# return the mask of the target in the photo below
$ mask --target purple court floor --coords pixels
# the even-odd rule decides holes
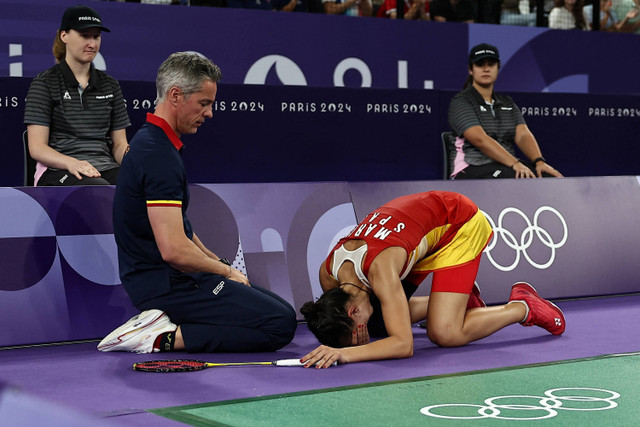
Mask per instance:
[[[130,426],[174,426],[182,424],[145,412],[151,409],[353,385],[564,360],[612,354],[640,351],[640,333],[637,328],[640,315],[640,294],[613,297],[562,301],[558,302],[565,314],[568,330],[560,337],[552,336],[540,328],[512,325],[487,338],[460,348],[440,348],[429,342],[423,329],[414,328],[415,347],[414,358],[342,365],[325,370],[307,369],[295,367],[251,366],[210,368],[204,371],[167,374],[136,372],[130,368],[135,361],[163,358],[195,358],[213,362],[262,361],[300,357],[318,344],[305,325],[300,325],[293,343],[275,353],[249,354],[200,354],[168,353],[148,355],[97,352],[94,342],[0,350],[0,390],[12,386],[25,396],[97,420],[97,425]],[[0,414],[3,414],[2,396],[0,396]]]

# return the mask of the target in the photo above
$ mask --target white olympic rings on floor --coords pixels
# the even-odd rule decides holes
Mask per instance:
[[[420,412],[425,415],[437,418],[463,420],[489,418],[520,421],[526,421],[552,418],[558,415],[558,410],[573,411],[595,411],[613,409],[619,405],[614,400],[619,398],[620,394],[614,391],[594,388],[558,388],[545,391],[545,396],[513,395],[509,396],[497,396],[489,398],[484,401],[485,405],[469,404],[440,404],[423,407]],[[465,416],[461,415],[446,415],[435,412],[443,408],[477,408],[478,415]],[[498,404],[497,401],[507,399],[512,402],[516,399],[524,400],[531,399],[537,400],[537,405],[520,403]],[[595,394],[608,394],[604,397],[571,395],[557,395],[568,391],[574,393],[579,392]],[[501,410],[524,411],[524,417],[511,417],[503,415]],[[580,403],[583,407],[575,407],[565,406],[571,402]],[[543,411],[542,415],[533,412]],[[594,404],[591,408],[585,404]],[[534,415],[529,417],[525,415]]]
[[[545,269],[552,265],[555,259],[555,251],[566,243],[568,236],[568,229],[566,221],[560,212],[554,208],[549,206],[542,206],[536,210],[533,219],[533,224],[529,219],[522,211],[514,207],[507,207],[499,214],[497,225],[493,220],[486,212],[482,211],[492,227],[495,235],[484,250],[493,266],[502,271],[511,271],[515,269],[520,261],[521,254],[534,267],[540,269]],[[561,239],[557,242],[555,242],[549,232],[543,228],[538,223],[539,217],[544,212],[550,212],[556,216],[561,222],[563,230]],[[507,246],[514,250],[516,254],[515,259],[510,265],[501,265],[491,254],[492,249],[494,249],[499,240],[503,240]],[[534,234],[544,245],[552,250],[548,261],[542,263],[538,263],[529,256],[527,250],[533,242]],[[526,226],[520,235],[519,242],[514,234],[503,226],[503,220],[508,213],[513,213],[518,215],[524,219]]]

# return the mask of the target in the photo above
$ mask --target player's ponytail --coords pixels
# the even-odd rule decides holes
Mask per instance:
[[[339,288],[335,288],[326,292],[315,302],[310,301],[305,303],[300,310],[306,321],[309,328],[319,341],[323,344],[331,347],[340,348],[348,345],[351,341],[351,336],[354,325],[354,321],[348,316],[346,306],[351,297],[350,295]]]

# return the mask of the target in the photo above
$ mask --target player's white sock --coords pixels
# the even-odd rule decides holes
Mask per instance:
[[[517,303],[523,303],[526,309],[524,318],[519,322],[522,323],[526,321],[528,317],[530,310],[526,301],[522,300],[511,300],[513,301],[509,301],[507,304],[519,302]]]

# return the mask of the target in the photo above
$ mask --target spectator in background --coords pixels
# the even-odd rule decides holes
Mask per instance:
[[[504,0],[502,6],[500,24],[505,25],[532,26],[536,26],[536,14],[529,11],[529,0]]]
[[[372,16],[373,8],[371,0],[322,0],[324,10],[326,14],[352,16]]]
[[[549,28],[555,29],[570,30],[574,29],[581,30],[588,30],[587,21],[583,7],[583,0],[555,0],[555,6],[551,11],[549,15]]]
[[[472,48],[469,55],[468,64],[469,77],[463,90],[452,99],[449,108],[449,124],[456,139],[453,153],[449,157],[453,159],[452,179],[498,178],[533,178],[545,175],[559,177],[563,176],[546,162],[536,140],[527,125],[519,109],[510,97],[494,93],[494,86],[500,66],[499,50],[494,46],[482,43]],[[528,166],[516,156],[515,145],[532,163]]]
[[[613,5],[613,10],[615,10],[618,16],[623,16],[625,17],[620,23],[619,27],[621,32],[632,33],[636,33],[640,32],[640,0],[617,0]]]
[[[101,33],[110,31],[103,26],[99,14],[89,7],[78,5],[69,8],[65,11],[53,45],[53,53],[58,64],[36,76],[30,86],[26,100],[24,122],[27,126],[29,150],[31,155],[37,162],[34,185],[44,186],[65,185],[99,185],[116,184],[121,160],[128,147],[125,129],[130,123],[122,93],[117,81],[105,73],[96,69],[92,62],[97,56],[101,46]]]
[[[433,0],[430,6],[430,13],[432,21],[443,22],[457,22],[474,23],[474,10],[473,3],[469,0]]]
[[[308,12],[308,7],[307,0],[272,0],[272,4],[273,10],[279,11],[290,12]]]
[[[617,14],[612,8],[612,0],[600,0],[600,31],[618,31],[618,27],[620,24]],[[588,5],[584,6],[584,11],[589,29],[593,29],[593,3]]]
[[[404,19],[411,20],[430,20],[429,11],[429,4],[431,0],[402,0],[404,3]],[[377,17],[397,19],[397,4],[396,0],[385,0],[378,10],[377,13]]]

